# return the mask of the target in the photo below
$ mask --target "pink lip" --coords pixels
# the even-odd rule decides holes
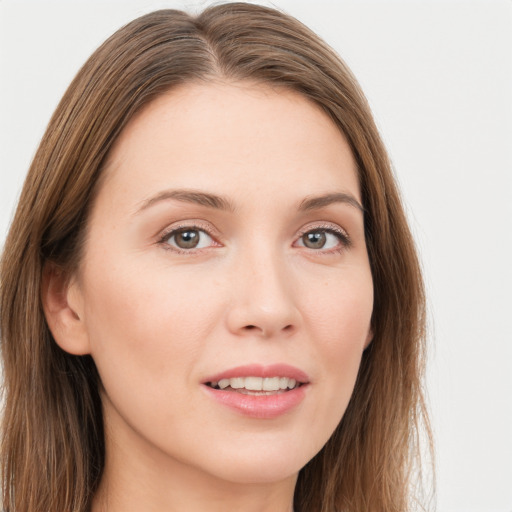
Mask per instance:
[[[215,375],[205,380],[203,384],[228,378],[253,376],[260,377],[283,377],[292,378],[303,384],[301,386],[285,392],[271,395],[248,395],[233,391],[218,390],[204,384],[203,388],[208,395],[218,402],[248,417],[262,419],[271,419],[279,417],[300,404],[305,397],[309,381],[307,374],[297,368],[283,364],[277,364],[268,366],[256,365],[247,365],[230,369]]]

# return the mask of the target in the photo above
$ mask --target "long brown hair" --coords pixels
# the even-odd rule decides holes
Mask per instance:
[[[54,341],[46,323],[41,303],[41,280],[44,265],[49,261],[72,273],[80,261],[87,218],[108,152],[130,119],[156,97],[180,84],[216,79],[245,80],[294,90],[318,104],[346,136],[357,162],[365,215],[365,231],[374,284],[373,341],[364,353],[355,390],[344,417],[325,447],[300,472],[295,494],[295,510],[305,512],[403,512],[411,508],[411,473],[419,453],[418,442],[421,423],[431,440],[422,390],[425,335],[425,301],[420,267],[388,159],[364,96],[348,68],[322,40],[293,18],[270,8],[241,3],[212,6],[196,17],[174,10],[161,10],[138,18],[115,33],[92,55],[70,85],[51,120],[31,166],[6,243],[1,263],[1,327],[5,402],[1,458],[4,512],[51,512],[87,511],[102,475],[105,448],[98,375],[92,357],[66,354]]]

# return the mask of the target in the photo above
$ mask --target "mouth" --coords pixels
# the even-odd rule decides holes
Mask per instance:
[[[274,395],[288,392],[297,388],[305,384],[304,382],[300,382],[295,379],[284,376],[263,377],[253,376],[241,377],[223,378],[217,381],[206,382],[205,384],[215,390],[231,391],[247,395],[260,396]]]
[[[218,404],[244,416],[257,419],[275,419],[295,410],[306,397],[310,382],[308,375],[297,368],[286,364],[276,364],[268,366],[254,364],[233,368],[208,378],[202,382],[206,394]]]

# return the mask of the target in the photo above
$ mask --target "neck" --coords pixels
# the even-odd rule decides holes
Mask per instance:
[[[127,472],[106,468],[105,473],[93,502],[92,512],[119,512],[129,510],[144,510],[148,512],[205,512],[224,512],[228,510],[242,510],[246,512],[293,512],[293,494],[296,478],[271,484],[242,484],[223,481],[210,476],[200,475],[191,468],[184,468],[156,477],[154,473],[145,471],[127,474]]]
[[[175,459],[153,447],[135,442],[132,436],[126,431],[121,435],[117,429],[115,440],[109,436],[107,428],[105,468],[99,488],[93,499],[92,512],[123,512],[127,510],[143,510],[149,512],[224,512],[228,510],[242,510],[246,512],[293,512],[293,498],[297,475],[293,475],[280,481],[262,482],[235,482],[227,480]]]

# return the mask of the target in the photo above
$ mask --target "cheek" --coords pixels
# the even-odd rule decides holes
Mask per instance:
[[[362,268],[350,268],[331,276],[320,285],[311,288],[307,302],[302,308],[306,313],[306,320],[311,328],[310,337],[321,340],[322,344],[327,352],[362,351],[367,341],[373,309],[373,284],[370,271],[363,266]],[[307,296],[304,289],[302,295]],[[316,293],[310,293],[313,288]]]
[[[346,273],[350,278],[331,279],[318,294],[312,296],[307,308],[308,314],[306,325],[315,348],[313,355],[322,371],[319,376],[319,383],[324,393],[324,406],[328,413],[326,429],[334,429],[341,419],[351,397],[359,369],[362,354],[368,341],[373,307],[373,287],[370,272],[357,272]]]
[[[102,265],[91,265],[96,271],[88,274],[86,296],[86,318],[91,347],[91,354],[95,360],[105,386],[125,386],[143,389],[153,386],[170,386],[178,380],[186,378],[187,362],[193,361],[202,350],[204,341],[215,322],[217,307],[211,296],[200,296],[196,288],[190,285],[190,279],[178,272],[172,275],[164,269],[150,265],[146,268],[134,267],[127,258],[121,266],[119,259],[116,265],[104,261]]]

